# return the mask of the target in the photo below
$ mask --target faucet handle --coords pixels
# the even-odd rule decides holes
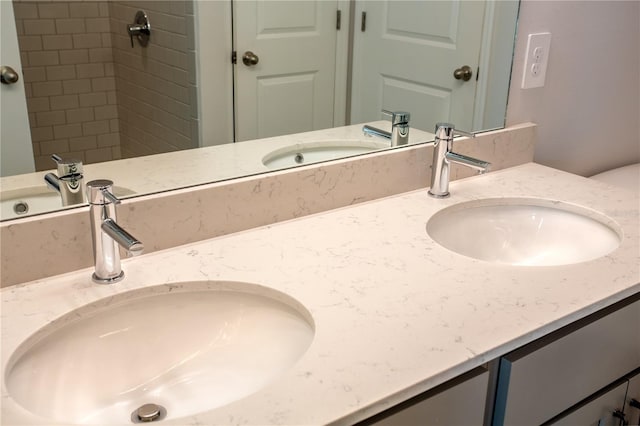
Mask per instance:
[[[148,45],[151,32],[151,27],[149,19],[146,13],[142,10],[138,10],[134,18],[134,24],[127,24],[127,31],[130,36],[131,46],[133,49],[134,45],[134,35],[142,47],[146,47]]]
[[[391,118],[392,125],[404,124],[408,124],[410,119],[410,113],[405,111],[396,111],[382,110],[382,114],[389,115]]]
[[[113,185],[113,181],[106,179],[99,179],[97,180],[93,180],[87,183],[87,187],[89,194],[88,198],[90,204],[94,204],[101,205],[113,203],[114,204],[120,204],[121,202],[112,192]]]
[[[435,134],[438,139],[453,139],[454,136],[464,136],[472,138],[476,137],[475,133],[463,131],[455,128],[454,124],[448,123],[441,123],[443,122],[435,124]]]
[[[464,136],[472,138],[475,138],[476,136],[474,133],[460,130],[455,128],[453,129],[454,135],[460,136]]]
[[[108,200],[114,204],[121,204],[121,200],[114,195],[109,189],[104,188],[101,190],[104,197],[104,198]]]
[[[58,177],[61,178],[68,176],[77,175],[82,175],[83,171],[83,166],[82,161],[74,158],[64,159],[60,156],[54,153],[51,157],[54,162],[56,162],[57,166]]]

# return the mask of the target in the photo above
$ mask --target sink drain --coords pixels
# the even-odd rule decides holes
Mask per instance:
[[[137,409],[133,411],[131,415],[131,419],[133,423],[143,423],[157,421],[162,420],[166,415],[166,409],[158,404],[149,403],[141,406]]]
[[[29,209],[29,206],[27,202],[22,201],[18,201],[13,205],[13,209],[14,213],[18,215],[22,215],[28,213]]]
[[[304,163],[305,159],[303,154],[301,153],[297,153],[294,158],[294,160],[297,164],[301,164]]]

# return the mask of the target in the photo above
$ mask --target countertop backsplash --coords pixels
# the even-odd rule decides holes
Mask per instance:
[[[118,222],[144,243],[147,253],[351,205],[429,186],[433,144],[423,144],[400,149],[368,154],[356,157],[177,190],[124,200],[118,209]],[[1,287],[8,286],[89,267],[93,264],[88,207],[74,209],[0,223],[1,265]],[[530,122],[500,130],[480,134],[474,139],[456,140],[455,151],[493,163],[490,171],[500,170],[533,161],[536,126]],[[474,172],[454,165],[452,169],[452,180],[473,176]],[[105,176],[117,184],[119,176]]]

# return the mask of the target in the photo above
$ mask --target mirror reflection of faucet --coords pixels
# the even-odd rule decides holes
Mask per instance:
[[[63,159],[55,153],[51,158],[57,163],[57,175],[54,173],[47,173],[44,177],[47,186],[55,190],[60,194],[63,206],[66,206],[85,203],[85,198],[83,180],[83,165],[81,161],[76,159]]]
[[[478,171],[478,173],[486,173],[489,169],[490,163],[460,154],[456,153],[452,151],[453,140],[455,135],[466,136],[471,138],[475,138],[475,134],[455,129],[454,124],[444,123],[437,123],[435,129],[434,150],[432,168],[431,186],[428,192],[432,197],[439,198],[444,198],[449,196],[450,167],[451,162],[466,166]]]
[[[391,116],[392,131],[390,132],[371,126],[367,125],[363,126],[363,134],[371,136],[375,136],[390,140],[392,147],[398,146],[407,145],[409,141],[409,133],[410,125],[409,127],[410,114],[409,112],[401,111],[393,112],[382,109],[382,113]]]

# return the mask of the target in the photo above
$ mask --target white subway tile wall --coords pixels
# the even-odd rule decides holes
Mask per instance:
[[[117,119],[114,105],[107,116],[102,108],[109,107],[107,95],[112,94],[115,100],[115,79],[113,75],[107,76],[107,69],[113,70],[113,59],[111,54],[97,54],[92,51],[110,50],[111,40],[107,2],[50,1],[13,0],[18,31],[27,100],[35,159],[36,170],[54,169],[54,164],[50,158],[53,153],[82,160],[87,163],[106,161],[120,158],[119,134],[110,130],[110,119]],[[98,137],[106,137],[112,145],[99,145]]]
[[[133,1],[108,1],[112,31],[112,42],[116,84],[117,106],[120,130],[120,149],[124,158],[199,147],[198,129],[196,116],[192,116],[193,105],[197,105],[197,98],[193,96],[191,88],[196,83],[189,80],[189,75],[195,71],[195,55],[190,54],[194,48],[193,30],[186,27],[194,23],[192,0],[154,1],[137,0]],[[144,10],[148,15],[152,29],[151,38],[147,48],[143,47],[134,39],[133,49],[130,38],[125,30],[127,24],[132,23],[137,10]]]
[[[153,1],[73,0],[69,1],[31,0],[13,0],[36,166],[37,171],[55,167],[50,157],[53,153],[91,163],[198,147],[197,89],[194,81],[188,77],[195,72],[194,32],[193,21],[192,0]],[[152,23],[151,41],[146,49],[136,43],[132,49],[126,28],[140,8],[146,11]]]

